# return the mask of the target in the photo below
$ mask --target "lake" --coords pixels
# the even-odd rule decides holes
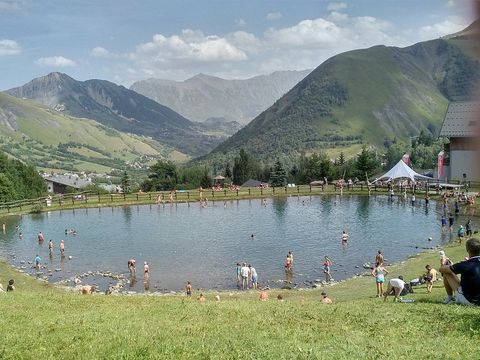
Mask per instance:
[[[116,274],[128,274],[127,261],[134,256],[137,261],[137,283],[125,286],[125,290],[144,291],[142,262],[149,261],[151,273],[149,291],[177,291],[183,289],[186,281],[191,281],[194,288],[217,289],[235,289],[235,262],[247,262],[256,267],[261,285],[282,286],[285,275],[283,264],[289,250],[294,254],[293,282],[302,287],[308,286],[308,281],[324,278],[322,267],[323,258],[326,254],[333,260],[332,273],[334,279],[339,280],[364,271],[361,264],[373,261],[378,249],[383,250],[388,263],[401,260],[426,248],[446,243],[456,236],[442,231],[440,224],[441,206],[433,201],[426,207],[422,198],[415,206],[399,198],[391,202],[386,195],[366,196],[345,195],[341,196],[316,196],[269,198],[265,207],[260,199],[210,202],[205,209],[197,203],[172,205],[150,205],[58,211],[6,219],[7,232],[0,235],[0,256],[33,276],[35,272],[28,263],[38,253],[47,269],[52,271],[49,281],[54,282],[88,271],[109,271]],[[66,258],[60,259],[58,247],[60,239],[65,239]],[[341,244],[342,229],[351,235],[347,247]],[[54,256],[49,258],[48,239],[53,239],[55,246]],[[466,218],[463,214],[456,218],[454,234],[459,225],[465,223]],[[46,238],[44,244],[39,244],[36,236],[41,230]],[[77,229],[77,235],[65,235],[65,229]],[[19,231],[24,235],[19,239]]]

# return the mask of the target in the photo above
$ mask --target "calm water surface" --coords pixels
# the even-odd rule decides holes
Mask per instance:
[[[180,204],[172,206],[145,205],[116,208],[86,209],[53,212],[7,219],[7,233],[0,235],[0,255],[19,267],[21,261],[32,261],[38,252],[48,269],[62,269],[49,278],[52,283],[88,271],[110,271],[117,274],[127,274],[127,259],[136,257],[138,282],[125,290],[143,291],[142,270],[143,261],[149,261],[151,271],[150,291],[181,290],[188,279],[196,288],[235,288],[235,265],[237,261],[250,263],[256,267],[261,285],[280,286],[279,280],[285,279],[283,264],[288,250],[294,253],[294,282],[306,287],[305,282],[323,278],[322,265],[324,254],[333,259],[332,274],[335,279],[342,279],[363,271],[362,264],[373,260],[378,249],[382,249],[388,262],[398,261],[425,248],[448,242],[452,238],[448,232],[442,233],[440,226],[440,207],[432,201],[427,209],[422,201],[412,207],[410,203],[396,198],[392,203],[384,196],[363,197],[347,195],[343,197],[294,197],[269,199],[266,208],[260,199],[226,202],[218,201],[203,209],[197,204]],[[60,260],[58,248],[59,240],[64,238],[67,258]],[[344,228],[351,236],[347,247],[342,246],[340,239]],[[54,239],[55,256],[48,258],[48,239]],[[64,236],[65,228],[75,228],[79,233],[75,236]],[[466,213],[456,218],[455,228],[464,223]],[[37,234],[41,230],[45,236],[44,244],[38,244]],[[23,232],[23,239],[19,239],[16,225]],[[28,273],[35,274],[26,263]],[[434,240],[427,242],[429,236]]]

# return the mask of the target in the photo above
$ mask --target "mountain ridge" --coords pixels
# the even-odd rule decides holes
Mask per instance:
[[[169,108],[133,91],[106,80],[93,79],[84,81],[78,81],[64,73],[54,72],[42,77],[37,78],[22,86],[8,90],[5,92],[18,98],[27,98],[75,117],[89,118],[120,131],[146,136],[150,136],[159,141],[191,155],[205,154],[221,141],[218,137],[205,135],[194,123]]]
[[[279,71],[246,79],[237,79],[229,80],[201,73],[183,81],[159,79],[152,78],[136,82],[129,88],[173,109],[184,116],[195,121],[202,122],[209,118],[223,118],[228,121],[236,121],[242,124],[247,123],[281,96],[308,74],[311,70],[293,71]]]

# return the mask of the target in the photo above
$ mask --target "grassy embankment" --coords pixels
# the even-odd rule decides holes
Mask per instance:
[[[271,290],[268,302],[258,302],[258,292],[223,292],[220,304],[213,301],[214,293],[207,293],[207,302],[201,303],[196,300],[181,296],[106,296],[98,294],[87,296],[66,292],[18,273],[5,263],[0,263],[0,279],[4,284],[10,278],[16,278],[17,291],[0,295],[0,358],[11,359],[50,358],[78,359],[131,358],[181,358],[280,359],[284,358],[313,359],[329,358],[342,359],[409,359],[478,359],[478,342],[480,338],[480,308],[441,304],[445,291],[438,283],[431,294],[427,294],[424,286],[415,288],[415,294],[409,295],[416,303],[393,303],[391,298],[386,304],[374,296],[375,286],[373,277],[357,277],[326,289],[334,301],[334,305],[324,305],[319,302],[321,290]],[[388,267],[392,275],[402,274],[408,279],[419,276],[426,263],[438,264],[438,254],[434,251],[415,256],[403,263]],[[465,254],[464,245],[448,247],[447,254],[455,261],[462,259]],[[285,299],[282,303],[275,299],[280,292]]]

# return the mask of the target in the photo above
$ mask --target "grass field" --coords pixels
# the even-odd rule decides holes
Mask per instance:
[[[198,290],[191,299],[184,296],[127,296],[83,295],[67,292],[18,273],[5,263],[0,262],[0,280],[4,285],[9,278],[15,278],[17,286],[16,292],[0,294],[0,359],[182,359],[387,359],[478,359],[478,342],[480,338],[480,308],[441,304],[445,291],[439,283],[434,287],[432,294],[427,294],[424,286],[416,287],[415,293],[408,296],[415,303],[394,303],[391,298],[386,303],[375,297],[374,277],[367,276],[354,278],[324,289],[306,290],[271,290],[269,301],[258,302],[258,291],[236,292],[220,292],[221,301],[217,303],[213,299],[216,292],[207,292],[207,302],[197,302]],[[415,256],[400,264],[387,267],[393,276],[403,274],[406,279],[417,277],[427,263],[438,265],[437,250]],[[456,262],[465,256],[464,245],[447,247],[447,254]],[[327,290],[334,303],[326,306],[320,302],[320,293]],[[276,301],[277,294],[283,294],[284,302]]]

